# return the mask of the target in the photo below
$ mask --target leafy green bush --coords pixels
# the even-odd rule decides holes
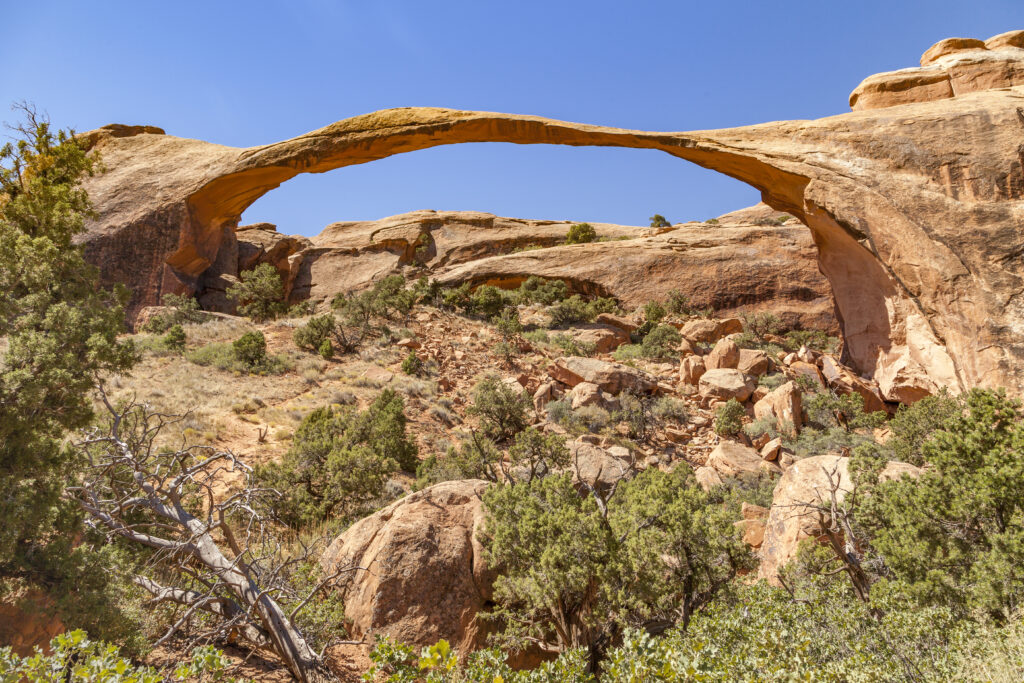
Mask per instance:
[[[660,398],[655,401],[652,407],[652,414],[659,419],[671,422],[684,423],[688,420],[689,412],[687,405],[684,401],[671,397],[666,396]]]
[[[618,306],[614,299],[606,298],[598,298],[588,301],[584,300],[580,295],[573,295],[556,303],[549,311],[552,327],[558,327],[579,322],[590,322],[601,313],[613,313],[618,310]]]
[[[528,425],[527,415],[532,411],[532,400],[525,390],[517,385],[515,387],[492,376],[482,379],[473,389],[473,403],[467,412],[479,418],[481,430],[486,437],[501,441],[509,440]]]
[[[646,335],[640,345],[644,357],[655,359],[662,358],[671,358],[676,356],[677,348],[683,339],[677,329],[670,325],[658,325]]]
[[[293,340],[299,348],[311,351],[318,351],[324,342],[330,340],[337,330],[337,322],[334,316],[330,313],[310,318],[305,324],[295,329],[293,333]]]
[[[734,398],[728,400],[725,404],[716,409],[714,417],[714,431],[720,436],[735,436],[739,434],[743,425],[742,421],[746,414],[745,407]]]
[[[966,394],[963,411],[955,410],[920,445],[921,458],[929,465],[918,477],[882,482],[872,478],[883,462],[859,477],[860,484],[869,488],[856,517],[867,531],[872,546],[906,593],[922,603],[980,610],[1004,620],[1012,618],[1024,598],[1024,534],[1021,529],[1024,512],[1024,424],[1019,401],[1007,397],[1004,391],[974,389]]]
[[[324,339],[317,349],[319,355],[326,360],[329,360],[333,358],[335,354],[333,343],[330,339]]]
[[[175,352],[180,353],[184,352],[186,345],[186,336],[183,327],[179,324],[174,324],[161,339],[162,344],[168,349]]]
[[[835,337],[831,337],[824,332],[819,330],[791,330],[784,335],[786,342],[786,350],[793,351],[797,351],[800,347],[805,346],[812,350],[827,353],[834,353],[839,345],[839,339]]]
[[[403,361],[401,365],[402,372],[408,375],[415,376],[419,376],[423,370],[423,362],[413,350],[412,349]]]
[[[274,266],[268,263],[261,263],[253,269],[241,273],[239,282],[229,287],[226,293],[228,297],[239,302],[238,312],[257,322],[273,319],[285,312],[287,307],[284,301],[284,290],[280,275]]]
[[[580,496],[570,474],[545,477],[518,485],[492,487],[484,494],[486,518],[481,538],[489,565],[503,568],[493,587],[497,606],[493,613],[503,628],[495,637],[496,643],[515,648],[538,640],[554,651],[588,648],[594,663],[601,657],[606,639],[626,627],[687,620],[705,608],[737,572],[753,566],[752,556],[737,536],[732,523],[739,510],[727,505],[717,492],[705,493],[694,481],[689,468],[676,468],[671,474],[650,468],[631,480],[621,482],[611,497],[600,502],[593,496]],[[561,624],[588,624],[588,628],[562,629]]]
[[[612,352],[612,357],[616,360],[624,363],[647,357],[641,344],[622,344]]]
[[[588,223],[573,224],[569,230],[566,237],[566,244],[577,244],[593,242],[597,239],[596,230]]]
[[[565,282],[561,280],[546,280],[537,276],[531,276],[520,285],[519,291],[525,303],[538,303],[546,305],[551,305],[568,297],[568,288]]]
[[[666,316],[667,312],[665,307],[660,302],[654,301],[649,301],[643,307],[645,321],[657,324]]]
[[[498,315],[505,306],[505,299],[503,291],[500,288],[489,285],[481,285],[475,289],[470,297],[470,304],[473,312],[483,318],[490,319]]]
[[[596,354],[597,348],[596,343],[580,341],[573,337],[567,334],[555,334],[550,336],[550,342],[562,351],[564,355],[589,357]]]
[[[166,681],[221,681],[228,683],[236,680],[227,676],[230,662],[222,653],[211,646],[198,647],[193,650],[189,659],[175,667],[172,672],[162,672],[152,668],[134,665],[131,661],[120,656],[116,646],[89,640],[84,630],[74,630],[57,635],[50,643],[51,654],[45,654],[38,648],[34,655],[20,658],[7,647],[0,648],[0,680],[7,682],[50,683],[57,681],[68,683],[162,683]]]
[[[235,357],[246,366],[253,369],[263,366],[267,360],[267,347],[265,337],[261,331],[251,331],[244,334],[232,344]]]
[[[207,314],[200,310],[199,305],[195,298],[189,296],[170,294],[164,294],[162,301],[164,306],[167,310],[152,316],[141,327],[142,331],[155,334],[160,334],[166,332],[175,325],[204,322],[207,318]]]
[[[264,484],[281,492],[283,496],[278,511],[282,519],[296,528],[340,515],[346,517],[360,513],[367,504],[381,497],[387,478],[399,468],[413,472],[418,464],[416,444],[407,436],[403,399],[390,388],[380,393],[367,410],[361,412],[351,407],[335,408],[326,406],[315,410],[305,417],[293,436],[290,447],[282,460],[257,468],[257,475]]]
[[[654,214],[650,219],[650,227],[655,228],[671,227],[671,223],[663,216],[659,214]]]

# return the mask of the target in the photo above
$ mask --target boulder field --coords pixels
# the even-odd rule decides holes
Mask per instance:
[[[392,109],[347,119],[283,142],[243,149],[165,135],[151,127],[108,126],[85,135],[102,154],[107,171],[86,184],[99,214],[82,237],[89,259],[100,265],[106,282],[124,282],[136,292],[131,311],[156,303],[164,292],[194,292],[250,203],[300,172],[320,172],[444,144],[495,141],[656,149],[736,178],[760,189],[765,204],[796,217],[811,230],[821,271],[831,284],[849,365],[877,381],[887,400],[912,401],[941,387],[1006,386],[1017,396],[1024,391],[1024,230],[1024,30],[1000,35],[981,45],[963,38],[931,48],[922,63],[938,87],[914,88],[915,79],[874,89],[878,92],[920,91],[912,97],[880,97],[870,104],[867,80],[853,100],[856,111],[812,121],[789,121],[698,132],[647,132],[556,121],[540,117],[431,108]],[[629,249],[625,242],[601,247]]]

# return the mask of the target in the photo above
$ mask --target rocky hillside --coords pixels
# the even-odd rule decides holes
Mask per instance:
[[[513,288],[532,275],[565,281],[573,292],[612,297],[631,309],[657,299],[673,289],[683,292],[695,306],[712,309],[725,316],[769,310],[790,326],[838,333],[830,289],[817,267],[817,253],[809,232],[797,220],[762,204],[705,222],[691,222],[658,229],[595,223],[598,242],[565,245],[571,222],[510,219],[483,213],[421,211],[368,222],[336,222],[311,239],[280,234],[271,224],[247,225],[226,233],[216,262],[202,275],[198,296],[205,309],[233,314],[235,305],[224,294],[244,270],[270,262],[282,276],[290,303],[331,301],[336,295],[362,291],[387,275],[402,274],[409,278],[428,277],[450,286],[465,282]]]

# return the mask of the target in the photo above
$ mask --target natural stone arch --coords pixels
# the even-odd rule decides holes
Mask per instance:
[[[680,133],[643,132],[563,122],[536,117],[427,108],[393,109],[348,119],[286,141],[247,150],[121,128],[91,132],[109,170],[88,186],[101,214],[86,237],[87,251],[109,280],[126,282],[136,290],[134,307],[156,303],[163,291],[187,291],[215,258],[224,230],[234,228],[242,212],[258,197],[299,173],[325,171],[437,145],[467,142],[499,142],[611,146],[656,149],[737,178],[761,190],[765,203],[800,218],[811,230],[820,253],[820,266],[833,287],[850,363],[876,378],[889,399],[912,400],[941,386],[1008,385],[1019,394],[1024,386],[1024,343],[1021,338],[1024,283],[1019,254],[1024,253],[1021,219],[1024,212],[1024,130],[1018,108],[1024,104],[1024,90],[1014,87],[809,121],[781,122],[721,130]]]

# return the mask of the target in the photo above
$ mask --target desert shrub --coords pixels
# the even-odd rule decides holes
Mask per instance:
[[[569,410],[566,416],[561,423],[574,433],[588,432],[593,433],[601,433],[612,423],[612,416],[606,409],[595,405],[591,405]]]
[[[564,281],[555,279],[546,280],[537,276],[530,276],[521,284],[519,289],[520,295],[526,303],[538,303],[546,305],[551,305],[568,297],[568,287]]]
[[[639,359],[646,358],[646,355],[641,344],[623,344],[616,348],[612,353],[612,357],[616,360],[622,362],[627,362]]]
[[[335,515],[348,516],[358,514],[368,504],[380,497],[388,477],[399,468],[413,472],[418,464],[416,444],[407,436],[403,400],[393,390],[387,389],[379,394],[367,410],[361,412],[352,407],[336,408],[326,406],[315,410],[305,417],[293,435],[290,447],[282,460],[257,468],[257,476],[267,485],[284,494],[278,512],[284,521],[296,527],[323,521]]]
[[[210,646],[195,647],[188,659],[175,665],[173,672],[159,671],[150,667],[135,665],[131,660],[121,656],[117,646],[90,640],[83,630],[73,630],[58,635],[51,641],[49,655],[38,649],[35,654],[21,658],[14,654],[9,647],[0,648],[0,680],[30,683],[52,683],[59,680],[68,683],[90,683],[96,681],[107,683],[155,683],[159,681],[221,681],[228,683],[237,680],[227,676],[230,662],[222,652]]]
[[[197,300],[190,296],[170,294],[165,294],[161,300],[166,310],[153,316],[142,325],[141,331],[157,334],[166,333],[171,327],[188,323],[199,323],[205,321],[208,316],[200,309]]]
[[[763,375],[758,378],[758,386],[764,387],[770,391],[775,389],[789,381],[785,374],[779,372]]]
[[[324,342],[330,340],[337,331],[337,322],[333,314],[328,313],[310,318],[305,324],[295,329],[293,333],[293,340],[299,348],[310,351],[318,351]]]
[[[865,413],[863,409],[863,399],[857,392],[840,396],[828,390],[805,396],[804,405],[808,418],[807,423],[796,438],[787,435],[791,432],[783,424],[778,429],[785,433],[786,443],[799,458],[831,452],[844,452],[874,443],[873,429],[885,424],[886,417],[884,412]]]
[[[643,306],[643,310],[645,321],[657,324],[666,316],[667,312],[664,305],[662,303],[655,301],[650,301]]]
[[[243,271],[240,275],[239,282],[229,287],[226,293],[228,297],[239,302],[238,312],[257,322],[274,319],[285,312],[284,290],[280,275],[274,266],[268,263],[261,263],[251,270]]]
[[[597,348],[596,343],[580,341],[567,334],[553,334],[549,341],[566,355],[573,356],[584,356],[589,357],[596,354]]]
[[[593,242],[597,239],[596,230],[588,223],[573,224],[569,230],[566,237],[566,244],[577,244]]]
[[[769,415],[761,418],[756,419],[750,423],[743,426],[742,430],[746,435],[752,439],[756,439],[767,433],[770,438],[780,437],[779,424],[774,416]]]
[[[728,400],[725,404],[716,409],[714,417],[714,431],[720,436],[735,436],[739,434],[743,424],[743,419],[746,415],[746,411],[740,402],[734,398]]]
[[[670,222],[663,216],[659,214],[654,214],[650,219],[650,227],[655,228],[671,227]]]
[[[705,224],[710,225],[718,225],[720,221],[716,218],[712,218],[705,221],[704,222]]]
[[[235,357],[242,363],[248,367],[254,369],[259,367],[265,364],[267,359],[267,347],[265,337],[261,331],[252,331],[244,334],[232,344]]]
[[[333,358],[335,354],[334,345],[330,339],[324,339],[319,346],[317,350],[319,355],[326,360],[329,360]]]
[[[552,651],[588,649],[592,668],[603,658],[605,641],[628,626],[641,627],[665,620],[685,623],[708,606],[736,573],[753,566],[752,556],[736,535],[732,523],[737,511],[734,506],[724,506],[720,492],[705,492],[696,484],[688,468],[677,468],[669,474],[652,468],[618,485],[613,495],[599,501],[593,495],[580,496],[570,474],[549,476],[519,485],[492,487],[484,494],[486,517],[481,538],[489,565],[503,568],[494,585],[494,616],[503,628],[495,636],[495,643],[516,649],[540,639]],[[586,623],[587,629],[559,629],[561,623]],[[683,555],[687,562],[673,561]]]
[[[486,319],[490,319],[499,314],[505,306],[505,300],[502,289],[489,285],[481,285],[475,289],[470,298],[470,302],[473,312],[477,315]]]
[[[870,490],[857,513],[857,519],[866,530],[872,546],[903,591],[921,604],[951,606],[963,610],[976,609],[1005,621],[1014,615],[1024,600],[1024,535],[1021,531],[1024,509],[1024,425],[1019,401],[1007,397],[1004,391],[974,389],[966,394],[963,410],[954,410],[920,445],[921,459],[929,465],[919,476],[880,483],[873,477],[884,463],[884,458],[876,458],[877,467],[860,469],[859,483]]]
[[[459,287],[445,289],[441,296],[441,307],[451,310],[458,310],[467,311],[471,309],[470,296],[471,298],[471,290],[470,283],[464,282]]]
[[[279,355],[268,355],[265,338],[259,330],[246,333],[233,343],[214,343],[184,352],[186,360],[201,366],[211,366],[229,372],[266,375],[271,374],[280,374],[292,368],[286,357]]]
[[[560,399],[551,401],[546,405],[545,409],[549,420],[555,423],[564,424],[572,412],[571,403],[568,399]]]
[[[510,305],[504,307],[499,315],[494,316],[491,321],[501,338],[500,342],[496,345],[495,350],[498,355],[503,358],[506,364],[511,364],[516,354],[517,350],[515,343],[516,338],[522,333],[523,329],[519,316],[517,307]]]
[[[643,356],[654,359],[674,357],[682,340],[680,333],[672,325],[658,325],[646,335],[640,345]]]
[[[620,408],[614,416],[618,421],[625,422],[628,427],[628,436],[632,439],[643,440],[647,435],[648,431],[652,424],[652,400],[649,396],[628,390],[621,393],[619,397]]]
[[[481,430],[486,437],[500,441],[509,440],[528,425],[527,417],[532,408],[532,399],[518,384],[513,386],[492,376],[482,379],[473,389],[473,403],[468,410],[470,414],[479,418]]]
[[[667,299],[665,303],[665,308],[669,313],[677,315],[688,315],[691,309],[689,297],[680,291],[674,289],[669,291]]]
[[[618,305],[614,299],[598,297],[589,301],[585,300],[579,295],[573,295],[555,304],[549,311],[552,327],[557,327],[579,322],[590,322],[601,313],[615,313],[618,309]]]
[[[401,364],[401,369],[403,373],[413,376],[418,376],[423,370],[423,362],[415,352],[411,350]]]
[[[792,330],[783,335],[786,342],[786,350],[795,351],[804,346],[812,350],[828,353],[834,353],[839,345],[839,339],[835,337],[831,337],[824,332],[819,330]]]
[[[186,344],[186,336],[183,327],[179,324],[174,324],[161,339],[162,344],[168,349],[175,352],[180,353],[184,352]]]
[[[920,466],[924,464],[923,447],[933,433],[942,428],[950,420],[964,410],[964,404],[961,398],[952,396],[943,388],[938,395],[923,398],[909,406],[902,404],[888,425],[892,431],[892,436],[885,444],[885,451],[890,454],[892,459]]]
[[[685,423],[688,419],[689,414],[687,404],[682,400],[667,396],[660,398],[654,402],[651,410],[653,415],[661,420],[679,423]]]

